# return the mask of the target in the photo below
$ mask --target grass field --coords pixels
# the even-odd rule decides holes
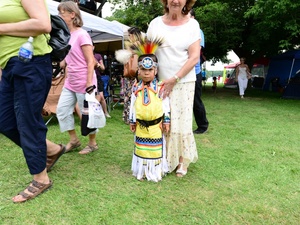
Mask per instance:
[[[35,224],[39,225],[62,224],[105,224],[109,225],[128,224],[205,224],[235,225],[248,224],[279,224],[296,225],[300,224],[300,146],[299,139],[300,117],[300,100],[281,100],[279,93],[264,92],[260,90],[248,89],[244,99],[240,99],[236,90],[219,87],[215,95],[208,85],[203,92],[203,101],[206,107],[210,130],[205,134],[195,136],[200,160],[190,166],[188,173],[184,178],[177,178],[174,173],[169,174],[159,183],[137,181],[131,174],[130,170],[133,145],[133,135],[122,121],[122,106],[117,106],[111,113],[112,118],[107,120],[107,125],[98,134],[99,151],[83,156],[78,154],[79,150],[63,155],[50,174],[54,182],[53,189],[31,201],[21,204],[12,204],[11,197],[24,189],[31,179],[21,150],[0,134],[1,149],[0,156],[0,224]],[[58,143],[68,143],[68,135],[59,131],[57,120],[53,119],[49,124],[48,138]],[[81,137],[83,148],[87,142],[87,137]]]

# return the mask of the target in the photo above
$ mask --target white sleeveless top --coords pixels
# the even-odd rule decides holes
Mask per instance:
[[[239,72],[238,77],[242,79],[247,79],[247,74],[246,67],[239,67]]]

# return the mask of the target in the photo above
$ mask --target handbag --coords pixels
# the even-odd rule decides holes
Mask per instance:
[[[86,136],[90,133],[94,131],[98,128],[103,128],[106,124],[106,118],[103,111],[102,107],[98,100],[95,97],[95,92],[94,92],[90,94],[86,93],[85,95],[84,106],[82,113],[81,126],[81,135]]]
[[[70,32],[65,22],[60,16],[56,15],[50,15],[51,17],[51,24],[52,28],[50,34],[50,38],[48,42],[48,43],[52,48],[51,57],[52,61],[56,61],[59,62],[63,60],[65,58],[69,51],[71,47],[69,44],[70,36],[71,38]]]
[[[81,120],[81,134],[84,136],[86,136],[92,132],[96,130],[96,128],[90,128],[87,126],[89,118],[89,114],[88,103],[85,99],[84,102],[84,103]]]
[[[136,54],[132,54],[127,63],[124,64],[124,69],[123,76],[127,78],[132,78],[136,77],[137,72],[138,68],[138,56]]]

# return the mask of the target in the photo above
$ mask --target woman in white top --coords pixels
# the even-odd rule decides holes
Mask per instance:
[[[236,80],[238,83],[239,89],[239,93],[242,99],[243,97],[244,99],[244,93],[247,87],[248,83],[248,79],[252,78],[251,77],[250,71],[248,65],[243,62],[245,62],[245,58],[240,58],[240,64],[236,69]]]
[[[170,96],[171,116],[171,124],[170,133],[166,136],[167,157],[169,172],[176,170],[177,176],[182,177],[187,173],[187,169],[190,163],[194,163],[198,160],[198,155],[192,129],[193,113],[193,105],[196,76],[194,68],[198,61],[200,56],[200,27],[197,21],[189,16],[189,12],[194,4],[196,0],[163,0],[162,2],[165,10],[165,14],[152,20],[147,31],[148,38],[163,38],[163,45],[159,47],[156,53],[159,64],[158,76],[159,80],[163,81],[165,88],[164,95]]]

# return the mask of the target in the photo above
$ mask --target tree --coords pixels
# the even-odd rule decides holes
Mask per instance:
[[[137,1],[129,0],[125,1],[115,0],[110,0],[110,4],[111,3],[115,5],[118,5],[122,8],[115,10],[112,17],[107,18],[105,19],[112,20],[116,20],[120,22],[129,26],[133,26],[137,27],[143,31],[146,32],[149,22],[154,18],[159,15],[162,15],[163,11],[163,9],[160,0],[141,0]]]
[[[300,15],[298,11],[300,7],[300,2],[291,0],[202,0],[196,2],[194,7],[197,19],[205,35],[205,53],[208,60],[216,61],[219,60],[226,62],[225,58],[228,51],[232,50],[240,57],[246,57],[249,65],[251,66],[255,60],[264,56],[269,57],[275,55],[284,50],[292,49],[298,47],[300,43]],[[133,25],[138,27],[145,31],[147,30],[147,24],[155,17],[163,14],[160,0],[129,0],[125,1],[115,0],[108,0],[113,4],[123,2],[124,8],[116,11],[113,15],[114,19],[131,26]]]

